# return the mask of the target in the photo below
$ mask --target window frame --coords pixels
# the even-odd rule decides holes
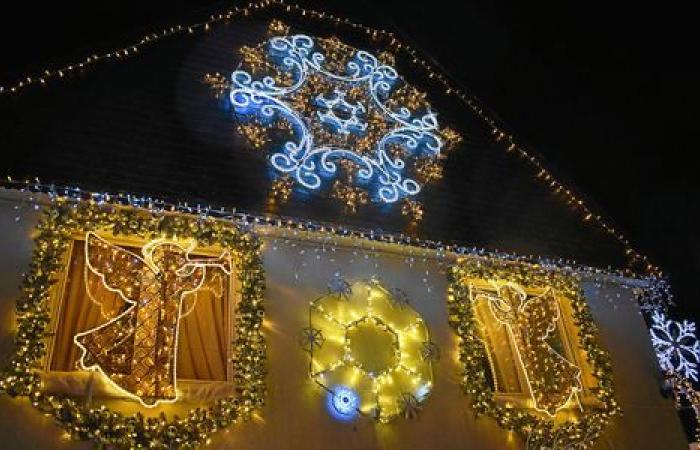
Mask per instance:
[[[582,390],[578,396],[578,401],[584,408],[599,407],[600,403],[593,393],[598,384],[597,380],[593,374],[593,369],[586,357],[585,352],[580,343],[579,327],[575,325],[571,303],[571,299],[553,287],[536,287],[518,284],[529,297],[543,294],[548,290],[552,290],[559,312],[559,318],[556,322],[556,331],[563,348],[563,356],[578,367],[581,371],[581,382]],[[483,323],[480,316],[480,308],[487,308],[476,303],[474,296],[476,292],[496,293],[496,290],[490,279],[478,278],[468,278],[466,282],[474,313],[474,319],[477,324],[478,331],[486,352],[489,369],[493,382],[493,393],[495,401],[534,411],[531,396],[525,378],[524,366],[517,361],[515,345],[509,335],[507,343],[510,354],[514,355],[513,362],[520,390],[517,392],[500,390],[498,379],[498,372],[502,370],[494,360],[494,352],[492,339],[486,328],[490,326]],[[567,410],[578,407],[578,403],[569,403],[561,409]],[[495,318],[491,317],[495,326],[506,327],[502,324],[498,324]]]
[[[87,374],[80,382],[84,387],[86,393],[91,396],[95,387],[92,377],[94,372],[81,370],[61,371],[51,369],[52,361],[54,354],[57,332],[61,320],[71,266],[77,241],[85,242],[85,233],[74,233],[70,238],[70,244],[61,257],[61,265],[58,281],[52,286],[49,303],[49,314],[50,320],[47,328],[49,332],[45,338],[46,351],[41,361],[41,369],[42,378],[49,379],[57,379],[68,376],[74,376],[83,372]],[[226,323],[226,338],[225,343],[226,373],[225,380],[215,380],[178,377],[178,386],[181,398],[186,401],[191,391],[202,391],[214,386],[234,387],[233,359],[235,355],[235,349],[233,345],[236,331],[235,320],[235,311],[241,300],[240,282],[237,275],[238,268],[236,264],[235,258],[231,258],[231,272],[227,277],[228,283],[222,299],[226,304],[224,313],[228,319]],[[139,250],[149,239],[134,235],[122,235],[116,236],[109,230],[101,229],[94,232],[116,246]],[[221,255],[222,249],[216,245],[206,247],[196,246],[191,255],[215,257]],[[112,390],[102,389],[98,386],[94,394],[108,398],[123,398],[121,394]]]

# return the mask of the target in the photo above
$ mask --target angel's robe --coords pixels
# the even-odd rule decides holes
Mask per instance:
[[[554,415],[558,409],[564,407],[571,397],[581,390],[581,369],[555,350],[549,342],[557,327],[557,322],[560,318],[558,303],[553,291],[548,288],[543,294],[536,296],[528,296],[520,286],[513,284],[507,284],[495,287],[496,293],[477,290],[473,300],[486,300],[495,319],[506,326],[526,376],[528,387],[531,393],[535,408],[550,415]]]
[[[153,246],[143,246],[144,259],[125,249],[113,245],[94,234],[88,234],[86,242],[86,277],[98,276],[107,289],[120,293],[125,302],[121,312],[116,317],[101,325],[76,335],[75,341],[83,351],[80,362],[84,369],[98,369],[122,390],[136,397],[147,406],[153,406],[162,401],[173,401],[176,397],[176,350],[179,321],[183,313],[183,298],[201,287],[205,277],[207,263],[189,260],[187,250],[172,242],[159,243]]]

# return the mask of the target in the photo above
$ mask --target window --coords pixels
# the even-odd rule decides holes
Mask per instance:
[[[516,283],[479,279],[469,280],[469,293],[481,337],[486,346],[491,372],[490,380],[498,401],[521,407],[532,408],[544,414],[552,416],[562,409],[581,408],[596,403],[590,389],[598,386],[585,355],[578,343],[578,329],[573,319],[573,313],[570,300],[551,288],[527,288]]]
[[[101,278],[91,265],[92,258],[86,250],[94,243],[103,244],[105,249],[111,249],[118,255],[132,255],[135,262],[153,242],[132,238],[116,238],[112,235],[87,233],[87,236],[76,236],[66,254],[63,273],[53,290],[51,334],[48,340],[43,379],[47,391],[77,395],[122,396],[123,390],[115,389],[106,381],[122,377],[144,358],[150,358],[150,354],[137,355],[135,341],[148,342],[147,338],[139,335],[137,323],[145,313],[136,312],[125,318],[125,312],[133,306],[120,293],[128,291],[136,302],[147,294],[145,285],[149,269],[141,265],[124,279],[142,280],[120,292]],[[179,305],[172,307],[175,346],[173,352],[179,399],[197,401],[231,395],[233,391],[231,366],[232,316],[235,305],[235,277],[233,271],[221,270],[218,263],[221,250],[214,248],[187,249],[187,259],[207,268],[189,291],[183,291]],[[84,369],[93,368],[91,358],[97,358],[111,353],[117,354],[110,361],[109,371],[113,376],[96,377],[93,372]],[[127,328],[137,332],[125,333],[124,340],[108,339],[98,342],[90,334],[104,340],[110,328],[118,328],[118,320],[131,323]],[[159,325],[166,322],[168,312],[153,311],[150,317]],[[104,345],[101,352],[83,352],[82,345]],[[118,270],[117,264],[107,261],[104,269],[110,272]],[[164,346],[168,339],[151,341],[152,347]],[[168,243],[163,243],[165,253],[169,252]]]

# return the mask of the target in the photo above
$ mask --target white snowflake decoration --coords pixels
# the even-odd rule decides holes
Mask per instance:
[[[352,288],[349,282],[346,281],[342,276],[340,272],[336,272],[328,283],[327,286],[330,294],[334,294],[343,299],[348,300],[350,295],[352,294]]]
[[[364,186],[374,186],[371,190],[373,199],[388,204],[419,193],[421,186],[416,179],[413,166],[419,158],[437,161],[446,145],[437,121],[437,114],[427,105],[396,104],[395,94],[406,84],[395,68],[382,62],[376,55],[341,44],[347,58],[343,67],[329,67],[334,58],[320,45],[324,40],[298,34],[271,38],[262,45],[270,72],[266,76],[243,65],[231,75],[229,99],[237,117],[244,121],[256,120],[267,126],[282,121],[288,124],[290,135],[282,145],[276,146],[269,158],[271,164],[278,172],[292,177],[300,185],[311,190],[319,189],[324,179],[339,176],[342,161],[348,161],[357,166],[355,182]],[[324,140],[318,131],[317,124],[323,125],[322,129],[338,136],[370,139],[369,147],[363,150],[357,145]],[[305,88],[309,85],[323,86],[326,91],[309,98]],[[289,78],[288,84],[278,83],[275,72]],[[378,122],[386,124],[380,131],[371,132]]]
[[[698,382],[698,364],[700,360],[700,343],[695,333],[696,329],[695,323],[685,320],[681,322],[669,320],[664,313],[655,310],[652,316],[652,326],[650,330],[653,345],[662,369],[693,380]]]

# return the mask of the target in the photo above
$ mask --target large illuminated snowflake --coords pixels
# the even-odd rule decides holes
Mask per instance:
[[[700,344],[695,333],[696,329],[695,323],[686,320],[679,322],[670,320],[661,312],[655,310],[652,316],[652,326],[650,330],[653,345],[662,369],[698,381],[698,364],[700,360]]]
[[[388,204],[415,195],[421,190],[421,185],[439,178],[442,173],[439,159],[442,151],[460,141],[460,137],[452,130],[439,128],[437,118],[423,94],[403,81],[393,66],[393,57],[385,52],[378,56],[349,46],[334,38],[327,39],[298,35],[276,35],[257,47],[241,48],[242,62],[229,81],[210,76],[207,81],[222,92],[227,92],[239,123],[238,130],[254,147],[269,150],[269,161],[279,174],[291,177],[297,184],[311,190],[321,189],[327,179],[334,179],[332,196],[354,206],[370,200]],[[287,30],[277,25],[273,29],[278,32]]]

